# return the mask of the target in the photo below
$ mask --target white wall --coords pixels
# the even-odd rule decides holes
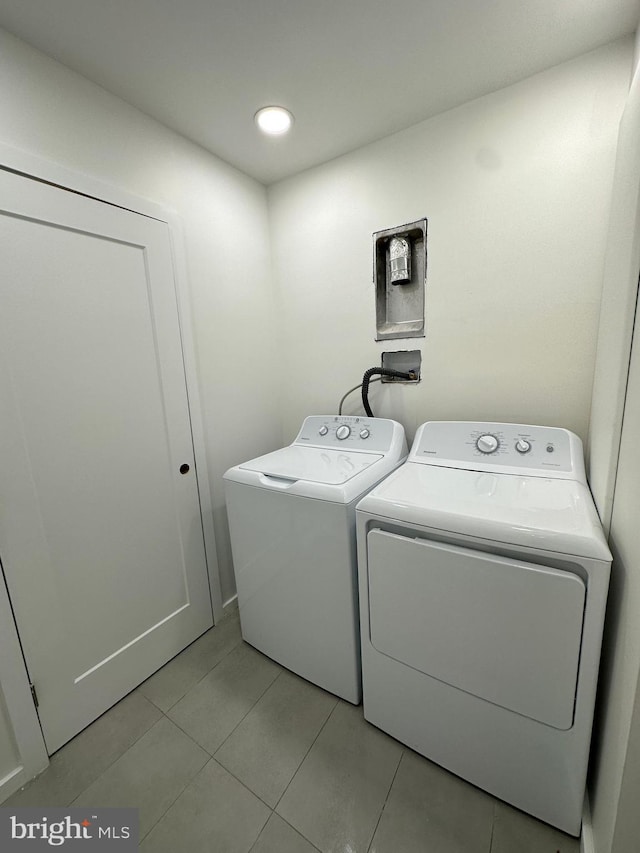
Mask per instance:
[[[591,485],[604,522],[610,526],[610,543],[614,557],[604,641],[599,701],[594,734],[595,747],[590,784],[593,833],[598,853],[626,853],[637,848],[640,821],[637,806],[640,793],[640,704],[637,685],[640,665],[640,550],[637,531],[640,508],[640,457],[636,442],[640,427],[640,329],[637,320],[633,331],[640,265],[640,71],[636,70],[621,123],[607,248],[589,441]]]
[[[283,340],[288,374],[284,382],[284,436],[291,437],[304,414],[335,411],[341,394],[359,381],[365,368],[380,363],[381,350],[422,349],[424,379],[418,387],[378,387],[372,396],[375,413],[399,419],[410,433],[426,419],[482,419],[562,425],[585,437],[588,424],[605,241],[618,123],[628,88],[634,45],[630,37],[473,102],[269,188],[275,278],[284,325]],[[372,281],[372,232],[424,217],[429,218],[426,338],[375,344],[374,291]],[[356,394],[347,411],[362,411]]]
[[[620,125],[604,271],[602,306],[600,315],[589,439],[589,480],[603,524],[608,529],[611,515],[622,421],[627,382],[640,258],[640,155],[640,74],[636,71]]]
[[[280,432],[277,403],[271,381],[276,353],[266,196],[264,187],[90,82],[6,33],[0,30],[0,141],[4,142],[112,184],[175,210],[183,223],[205,429],[223,600],[236,593],[230,558],[221,474],[232,464],[277,446]],[[238,367],[242,370],[238,377],[224,371]]]
[[[620,455],[609,541],[614,558],[607,614],[600,685],[599,708],[595,729],[596,746],[590,785],[592,824],[597,853],[626,853],[634,848],[614,843],[616,835],[629,833],[621,828],[633,821],[638,829],[638,775],[636,765],[640,738],[637,722],[632,734],[631,726],[640,666],[640,542],[638,536],[638,521],[640,510],[640,450],[638,444],[640,429],[640,326],[636,322],[636,328],[620,449]],[[623,798],[623,775],[628,761],[626,785],[631,787],[636,798],[630,796],[630,790]]]
[[[637,807],[640,800],[640,682],[636,689],[636,695],[629,733],[628,747],[623,770],[613,844],[611,849],[616,853],[636,853],[640,836],[640,812]],[[599,850],[606,850],[605,846],[601,844]]]

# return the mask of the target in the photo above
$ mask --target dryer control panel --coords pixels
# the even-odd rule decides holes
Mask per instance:
[[[584,479],[584,466],[582,444],[579,437],[565,429],[532,425],[479,422],[433,421],[423,424],[417,431],[409,459],[416,462],[477,470],[545,476],[555,476],[576,479]]]
[[[400,424],[390,419],[336,415],[310,416],[306,418],[294,443],[315,446],[383,453],[389,452],[398,440],[404,440],[404,430]]]

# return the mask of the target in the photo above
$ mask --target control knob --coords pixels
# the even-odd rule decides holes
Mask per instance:
[[[319,431],[319,435],[323,436],[327,435],[328,431],[328,426],[324,425],[320,427]]]
[[[528,440],[524,439],[518,439],[515,444],[515,448],[518,453],[524,454],[528,453],[531,449],[531,444]]]
[[[344,440],[348,438],[351,433],[351,429],[347,424],[342,424],[337,428],[336,432],[336,436],[338,440]]]
[[[494,435],[488,434],[483,434],[476,441],[476,446],[478,450],[484,454],[493,454],[499,447],[499,441]]]
[[[370,430],[366,428],[362,428],[364,429],[361,429],[359,434],[361,439],[367,439],[370,435]]]

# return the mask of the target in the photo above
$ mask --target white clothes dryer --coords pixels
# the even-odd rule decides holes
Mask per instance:
[[[605,608],[611,560],[585,476],[581,441],[564,429],[496,423],[429,422],[419,428],[407,462],[357,504],[357,523],[364,715],[366,719],[440,765],[515,806],[571,834],[579,835],[580,829]]]
[[[227,470],[224,478],[242,634],[246,641],[287,668],[332,693],[356,704],[361,701],[361,686],[355,528],[355,506],[359,499],[406,458],[407,446],[403,427],[395,421],[377,418],[337,416],[307,416],[295,441],[289,446]]]

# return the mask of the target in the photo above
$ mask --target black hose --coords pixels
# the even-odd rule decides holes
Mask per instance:
[[[369,384],[372,376],[377,375],[407,380],[414,380],[417,375],[413,372],[406,373],[391,369],[378,367],[373,367],[364,372],[362,383],[362,402],[367,416],[374,417],[373,413],[369,404],[368,397]]]

